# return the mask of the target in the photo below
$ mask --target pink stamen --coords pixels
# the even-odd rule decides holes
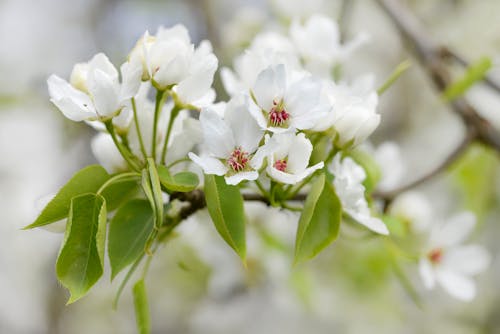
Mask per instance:
[[[241,147],[237,147],[231,154],[231,156],[227,159],[227,163],[232,170],[236,172],[239,172],[243,170],[246,166],[249,160],[248,155],[248,153],[242,150]]]
[[[435,264],[439,263],[442,259],[443,255],[443,251],[440,247],[429,252],[428,255],[427,254],[429,260],[434,264]]]
[[[280,126],[284,124],[289,118],[290,116],[288,112],[284,109],[281,103],[279,105],[277,101],[273,101],[273,103],[274,107],[272,107],[269,114],[269,118],[271,125],[276,126]]]
[[[278,160],[275,162],[273,167],[278,170],[284,172],[286,172],[285,171],[287,167],[287,161],[283,159],[284,160]]]

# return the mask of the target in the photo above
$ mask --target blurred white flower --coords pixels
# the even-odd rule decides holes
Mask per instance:
[[[472,300],[476,294],[476,288],[471,276],[475,275],[483,271],[489,266],[490,260],[490,256],[486,250],[480,245],[462,245],[463,242],[472,231],[475,224],[475,216],[469,212],[465,212],[456,215],[442,224],[436,226],[431,230],[430,235],[429,242],[419,263],[419,269],[421,277],[426,288],[430,289],[434,288],[437,283],[443,287],[449,294],[458,299],[466,301]]]
[[[324,118],[319,120],[313,130],[321,131],[333,127],[337,134],[337,142],[341,147],[351,145],[355,146],[363,142],[378,126],[380,122],[380,115],[375,111],[378,104],[378,96],[373,87],[373,77],[369,75],[358,78],[351,85],[343,84],[336,85],[330,81],[324,81],[325,88],[323,91],[332,107],[328,115]]]
[[[318,169],[323,167],[324,163],[320,162],[308,168],[310,158],[312,151],[312,144],[305,136],[303,132],[296,135],[292,133],[283,133],[281,134],[276,134],[265,143],[270,147],[270,151],[268,155],[268,159],[267,174],[273,179],[279,182],[287,184],[294,184],[301,181]]]
[[[244,180],[255,180],[258,176],[257,169],[261,167],[265,153],[263,150],[256,152],[263,135],[263,131],[249,113],[249,109],[257,107],[250,102],[248,96],[240,95],[227,103],[223,119],[215,110],[207,109],[202,110],[200,114],[200,122],[203,134],[203,148],[200,156],[190,152],[189,157],[204,170],[205,174],[225,175],[226,183],[235,185]]]
[[[371,216],[370,210],[367,202],[365,198],[365,189],[362,183],[366,177],[365,170],[349,157],[342,159],[340,151],[334,158],[329,168],[334,176],[334,184],[336,192],[341,201],[344,212],[356,221],[373,231],[385,235],[389,234],[387,227],[380,219]]]
[[[258,75],[268,67],[283,64],[288,71],[300,69],[300,65],[293,45],[288,38],[276,32],[266,32],[257,35],[248,49],[242,54],[235,58],[233,65],[234,71],[228,68],[221,68],[221,78],[227,93],[233,96],[242,92],[246,92],[253,87]]]
[[[395,188],[401,184],[406,168],[402,159],[400,148],[395,142],[384,142],[377,147],[373,152],[375,160],[380,168],[382,176],[381,179],[377,185],[377,189],[384,191],[390,190]]]
[[[114,143],[110,135],[105,133],[98,133],[92,140],[91,144],[91,148],[94,155],[99,163],[111,174],[119,172],[127,171],[127,163],[121,155]]]
[[[302,0],[270,0],[275,9],[277,13],[285,18],[306,18],[310,16],[315,13],[319,13],[325,9],[325,0],[310,0],[306,1]]]
[[[191,42],[189,34],[186,28],[179,24],[167,29],[160,27],[155,37],[146,32],[130,53],[130,60],[138,59],[143,65],[142,79],[147,80],[151,79],[155,87],[162,89],[172,87],[182,102],[186,104],[192,104],[200,107],[205,105],[206,100],[213,100],[214,94],[211,89],[214,74],[218,65],[218,60],[212,51],[212,47],[209,41],[203,41],[196,49]]]
[[[420,233],[426,231],[433,219],[433,211],[431,205],[426,197],[422,194],[416,191],[407,191],[397,196],[389,207],[388,213],[408,223],[411,230],[416,233]]]
[[[294,20],[290,28],[290,36],[295,45],[298,53],[304,61],[306,68],[314,74],[327,78],[331,76],[334,66],[348,58],[352,52],[367,40],[367,35],[359,35],[353,40],[343,45],[340,44],[340,34],[337,24],[330,18],[321,14],[312,15],[302,26],[298,19]]]
[[[79,64],[75,65],[71,77],[72,84],[55,75],[51,75],[47,81],[51,100],[60,110],[66,117],[74,121],[91,120],[105,120],[113,117],[119,114],[129,99],[134,96],[139,88],[140,82],[140,64],[136,62],[127,62],[121,66],[122,83],[119,82],[118,71],[104,54],[100,53],[95,56],[87,63]]]
[[[297,129],[302,130],[312,128],[326,113],[327,109],[318,109],[320,98],[321,84],[307,75],[299,75],[297,79],[287,74],[284,65],[281,64],[276,66],[271,66],[260,73],[252,90],[253,97],[261,110],[255,109],[249,109],[252,115],[263,129],[267,129],[273,132],[283,132],[289,129]]]

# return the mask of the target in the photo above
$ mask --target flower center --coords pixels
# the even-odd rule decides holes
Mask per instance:
[[[273,167],[278,170],[284,172],[286,172],[285,171],[287,167],[287,161],[284,159],[280,160],[278,160],[275,162]]]
[[[249,160],[248,155],[248,153],[242,150],[240,146],[234,149],[229,158],[227,159],[227,163],[232,170],[236,172],[238,172],[242,171],[246,167]]]
[[[428,256],[428,258],[431,262],[431,263],[435,264],[439,263],[442,259],[443,253],[443,251],[440,247],[429,252],[427,256]]]
[[[269,120],[271,125],[276,126],[281,126],[288,120],[290,116],[288,112],[286,111],[284,107],[283,102],[279,102],[279,104],[275,99],[273,102],[273,106],[270,111],[269,114]]]

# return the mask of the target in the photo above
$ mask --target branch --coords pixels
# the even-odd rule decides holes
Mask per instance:
[[[440,45],[430,37],[420,23],[412,13],[397,0],[376,0],[381,7],[388,15],[396,26],[401,34],[412,47],[414,54],[426,70],[433,82],[439,92],[442,93],[452,84],[451,74],[447,68],[445,60],[452,54],[456,54],[445,47]],[[467,129],[474,135],[473,139],[482,142],[500,152],[500,135],[487,120],[482,117],[478,113],[468,102],[465,98],[461,97],[450,102],[451,109],[459,116],[465,124]],[[462,57],[458,58],[465,64],[467,63]]]

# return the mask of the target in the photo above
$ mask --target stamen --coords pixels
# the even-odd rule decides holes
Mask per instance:
[[[236,172],[239,172],[246,168],[247,164],[249,160],[248,155],[248,153],[242,150],[240,146],[234,149],[234,150],[231,154],[231,156],[227,159],[227,163],[232,170]]]
[[[285,109],[282,102],[278,103],[275,99],[273,102],[274,107],[272,107],[269,113],[269,120],[272,126],[281,126],[288,120],[290,116],[288,112]]]
[[[287,162],[284,158],[283,160],[278,160],[275,162],[273,167],[278,170],[284,172],[286,172],[285,171],[287,167]]]
[[[437,264],[438,263],[442,260],[443,252],[441,248],[438,248],[433,250],[428,253],[428,258],[433,264]]]

